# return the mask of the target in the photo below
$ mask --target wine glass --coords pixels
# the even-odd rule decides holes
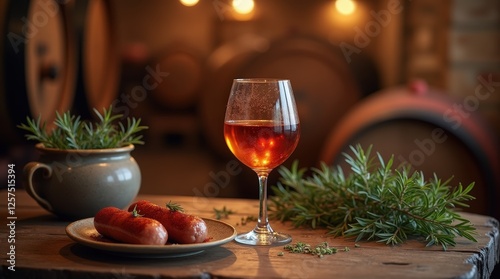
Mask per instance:
[[[258,219],[256,226],[252,231],[238,235],[235,240],[240,243],[252,245],[268,245],[283,244],[291,242],[291,236],[274,231],[268,222],[267,207],[267,182],[269,173],[284,162],[296,148],[300,135],[298,114],[290,81],[282,79],[274,79],[255,78],[251,79],[234,79],[226,109],[224,127],[224,137],[229,148],[238,160],[256,172],[258,176],[259,186],[259,197],[260,205]]]

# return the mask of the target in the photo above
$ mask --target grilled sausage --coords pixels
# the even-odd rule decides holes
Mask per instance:
[[[167,230],[169,234],[169,239],[171,243],[188,244],[206,242],[208,235],[206,223],[202,218],[182,212],[182,208],[177,205],[167,204],[167,207],[163,207],[145,200],[141,200],[130,205],[129,210],[131,212],[134,208],[145,217],[151,218],[159,221]]]
[[[162,224],[156,220],[138,215],[134,212],[130,212],[114,207],[107,207],[100,210],[94,217],[94,226],[99,233],[104,236],[121,242],[133,244],[164,245],[168,239],[168,232]]]

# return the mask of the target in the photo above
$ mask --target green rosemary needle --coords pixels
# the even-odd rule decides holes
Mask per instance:
[[[42,143],[46,148],[67,149],[101,149],[122,147],[131,144],[145,144],[141,139],[143,135],[138,135],[139,132],[149,127],[139,125],[142,120],[128,117],[126,126],[120,122],[116,123],[124,115],[120,114],[112,114],[112,105],[108,110],[104,109],[102,115],[96,108],[94,111],[99,121],[95,122],[83,121],[80,116],[72,115],[69,111],[62,114],[56,112],[56,117],[54,121],[55,128],[51,131],[47,131],[47,124],[41,121],[41,117],[34,119],[27,117],[26,122],[19,125],[17,127],[28,132],[25,137],[29,140],[34,140]]]
[[[235,214],[235,212],[233,210],[229,209],[225,206],[224,205],[222,209],[213,208],[214,213],[217,220],[226,219],[230,216],[229,215]]]
[[[283,221],[290,221],[296,226],[322,227],[328,229],[328,233],[334,236],[355,237],[355,241],[366,240],[377,241],[393,245],[401,244],[410,237],[422,239],[428,246],[441,245],[445,251],[448,246],[455,246],[455,237],[460,236],[475,242],[475,227],[454,210],[458,206],[467,207],[467,201],[475,198],[469,194],[473,187],[473,183],[464,188],[460,183],[456,188],[448,185],[450,180],[442,181],[435,176],[427,181],[421,171],[410,172],[409,168],[404,167],[392,169],[393,157],[387,162],[377,153],[378,162],[374,163],[375,158],[370,156],[371,146],[365,151],[359,145],[351,148],[353,155],[344,154],[352,172],[346,176],[341,168],[329,166],[323,163],[320,169],[312,168],[312,175],[305,176],[306,169],[298,169],[298,162],[294,162],[290,169],[282,166],[279,170],[281,177],[279,182],[271,187],[274,194],[270,198],[270,217]]]

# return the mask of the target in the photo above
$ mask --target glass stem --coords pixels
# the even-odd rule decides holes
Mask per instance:
[[[269,225],[267,209],[267,187],[268,173],[258,173],[259,185],[259,211],[258,222],[255,231],[259,233],[268,233],[273,231]]]

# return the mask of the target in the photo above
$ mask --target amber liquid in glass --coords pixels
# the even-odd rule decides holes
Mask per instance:
[[[224,136],[227,144],[232,153],[244,164],[257,171],[262,170],[262,171],[271,170],[283,163],[291,154],[295,149],[298,143],[299,137],[299,124],[285,125],[282,123],[269,120],[244,120],[240,121],[230,121],[224,123]]]

